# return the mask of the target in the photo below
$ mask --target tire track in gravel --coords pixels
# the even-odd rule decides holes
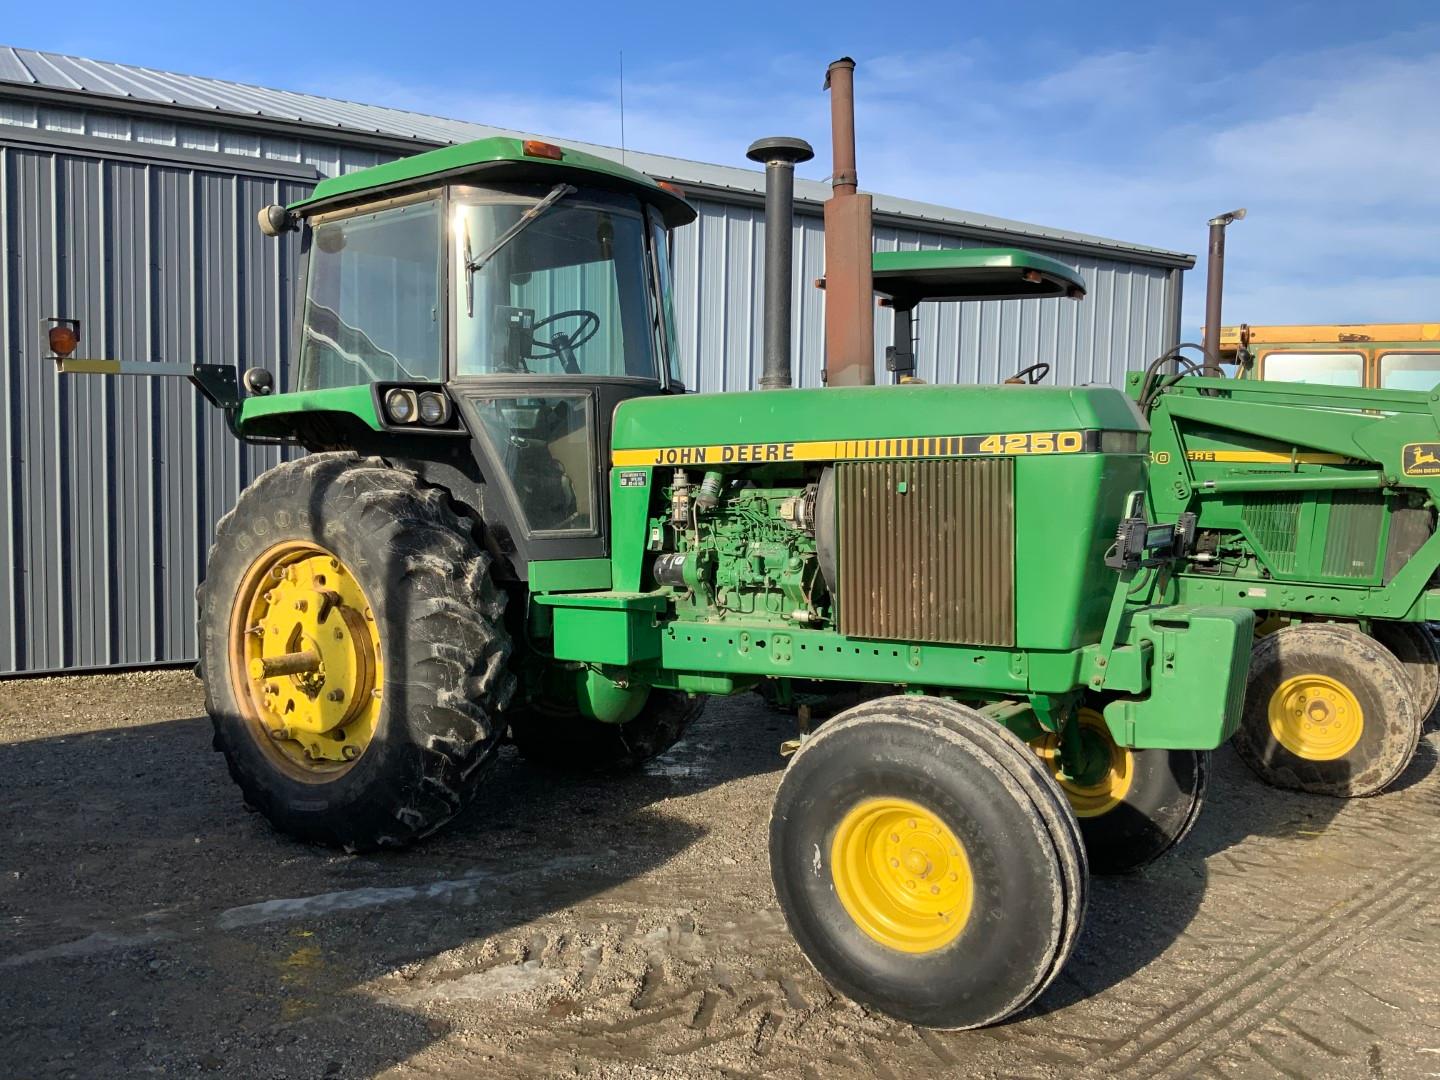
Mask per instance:
[[[1371,877],[1359,890],[1320,909],[1291,893],[1284,898],[1292,917],[1273,920],[1264,940],[1219,979],[1211,977],[1205,990],[1185,1005],[1109,1048],[1094,1066],[1095,1072],[1111,1074],[1129,1069],[1151,1076],[1193,1074],[1201,1058],[1215,1055],[1263,1025],[1275,1021],[1302,995],[1313,997],[1334,985],[1333,974],[1397,923],[1432,903],[1440,876],[1440,843],[1434,826],[1440,801],[1429,793],[1404,801],[1404,813],[1381,814],[1378,804],[1358,805],[1346,820],[1331,822],[1323,857]],[[1283,869],[1252,867],[1239,877],[1243,893],[1260,905]],[[1337,1052],[1319,1033],[1301,1024],[1302,1038],[1324,1044],[1333,1057]],[[1291,862],[1315,854],[1309,846],[1290,848]],[[1352,857],[1357,850],[1367,853],[1363,860]],[[1391,808],[1403,805],[1397,795]]]

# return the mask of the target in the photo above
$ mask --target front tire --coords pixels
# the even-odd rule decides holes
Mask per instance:
[[[1243,717],[1233,741],[1238,754],[1257,775],[1272,786],[1340,797],[1358,797],[1376,794],[1393,782],[1408,765],[1417,747],[1422,721],[1410,679],[1400,661],[1378,641],[1344,624],[1307,623],[1286,627],[1257,641],[1253,654]]]
[[[1030,1004],[1059,972],[1077,937],[1085,906],[1086,868],[1078,831],[1063,797],[1025,744],[976,712],[952,702],[887,698],[846,711],[805,741],[785,771],[771,815],[770,863],[777,897],[795,940],[823,977],[848,997],[908,1023],[957,1030],[999,1022]]]
[[[251,485],[218,526],[205,581],[197,593],[206,702],[215,730],[215,741],[244,796],[276,829],[300,839],[355,850],[404,845],[439,828],[469,802],[505,727],[495,719],[514,691],[507,665],[511,645],[501,620],[505,599],[489,576],[489,561],[443,492],[373,459],[333,453],[314,455],[272,468]]]
[[[1091,753],[1102,754],[1108,767],[1087,783],[1062,776],[1057,751],[1059,738],[1051,733],[1036,741],[1033,747],[1065,795],[1077,817],[1092,872],[1108,875],[1134,873],[1169,852],[1192,830],[1202,808],[1209,774],[1209,753],[1204,751],[1121,747],[1114,740],[1100,712],[1083,707],[1077,722],[1082,725],[1082,736],[1092,742]]]

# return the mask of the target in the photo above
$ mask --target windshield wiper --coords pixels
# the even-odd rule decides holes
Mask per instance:
[[[473,281],[475,273],[482,269],[502,249],[532,223],[563,198],[576,192],[577,188],[567,183],[557,185],[542,199],[523,213],[516,222],[498,237],[477,256],[471,258],[468,224],[465,233],[465,256],[467,316],[473,317],[473,304],[474,296]]]

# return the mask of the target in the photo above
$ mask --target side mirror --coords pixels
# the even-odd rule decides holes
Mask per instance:
[[[266,236],[274,237],[295,229],[298,224],[296,217],[283,206],[276,204],[271,204],[262,208],[258,213],[257,218],[260,230]]]

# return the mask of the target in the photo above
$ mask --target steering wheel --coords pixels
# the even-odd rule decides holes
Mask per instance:
[[[1013,384],[1024,383],[1030,385],[1038,384],[1051,371],[1051,365],[1046,362],[1039,362],[1021,369],[1005,380],[1005,384]]]
[[[532,347],[527,359],[540,360],[558,357],[566,374],[582,374],[573,351],[595,337],[600,328],[600,317],[594,312],[583,308],[557,312],[535,322],[532,328]],[[541,329],[568,318],[577,318],[581,320],[574,333],[553,332],[549,340],[542,339],[538,334]],[[540,352],[533,351],[537,345],[546,351]]]

